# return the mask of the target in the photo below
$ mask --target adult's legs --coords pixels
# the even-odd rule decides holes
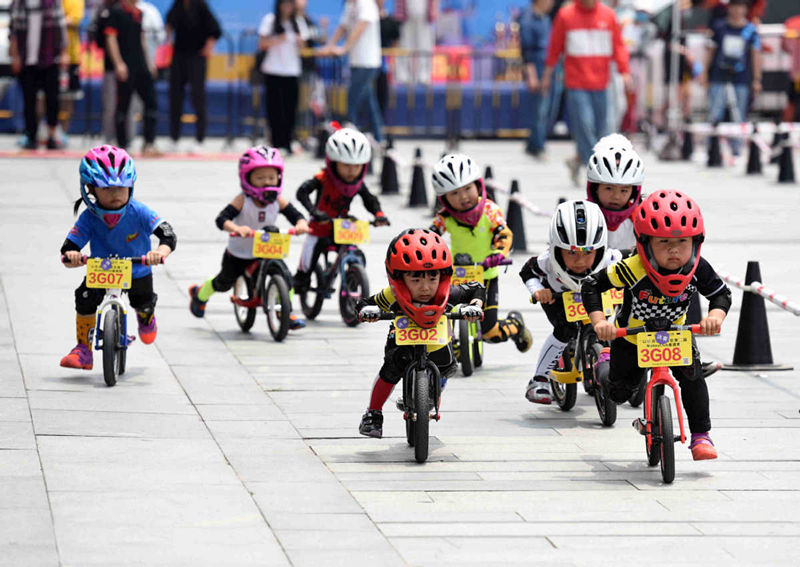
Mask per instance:
[[[58,122],[59,106],[59,67],[56,65],[51,65],[41,71],[43,75],[42,78],[44,87],[46,114],[46,120],[49,130],[48,135],[49,139],[53,139]]]
[[[597,129],[591,95],[589,91],[573,89],[567,89],[567,107],[569,115],[570,130],[577,146],[578,155],[582,163],[586,163],[590,157]]]
[[[609,124],[607,113],[608,109],[607,98],[607,90],[591,91],[589,90],[594,114],[595,130],[593,138],[591,141],[591,148],[595,145],[600,138],[610,133]],[[587,158],[584,162],[589,160]]]
[[[30,144],[35,145],[38,126],[37,109],[37,78],[36,68],[32,66],[25,66],[22,70],[19,76],[20,85],[23,93],[25,132]]]
[[[297,112],[299,92],[299,81],[297,77],[285,77],[283,81],[284,86],[283,93],[283,113],[285,133],[286,150],[291,150],[291,142],[293,138],[297,116]]]
[[[115,124],[116,102],[117,82],[114,71],[106,71],[103,75],[101,89],[101,104],[102,108],[101,125],[101,136],[104,141],[110,143],[115,137]]]
[[[169,92],[170,130],[170,136],[175,143],[179,140],[181,131],[181,119],[183,103],[185,92],[185,85],[187,78],[187,63],[185,54],[175,52],[170,68]]]
[[[348,95],[348,119],[352,122],[357,124],[358,112],[362,104],[366,101],[372,134],[379,143],[383,138],[383,123],[380,112],[375,91],[375,82],[380,68],[367,68],[351,67],[351,74]]]
[[[267,120],[269,124],[271,143],[274,147],[281,148],[288,148],[289,146],[285,130],[286,128],[284,112],[283,91],[283,84],[282,77],[269,74],[265,76],[266,92],[266,110]]]
[[[157,109],[157,100],[155,90],[154,80],[148,69],[143,69],[138,73],[135,85],[136,91],[141,98],[144,106],[144,113],[143,117],[145,146],[149,146],[153,144],[155,140],[156,131]]]
[[[188,81],[190,86],[191,98],[197,120],[195,124],[196,130],[195,138],[198,142],[202,142],[205,138],[207,121],[205,81],[206,81],[207,62],[206,58],[198,54],[188,57]]]
[[[532,121],[530,127],[530,133],[527,145],[527,150],[537,154],[543,151],[546,138],[546,133],[548,112],[546,95],[544,95],[540,92],[535,92],[531,94],[531,115]]]
[[[117,145],[123,149],[127,148],[129,141],[127,135],[126,120],[134,85],[135,78],[132,72],[127,81],[117,81],[117,99],[115,113],[115,125],[117,141]]]

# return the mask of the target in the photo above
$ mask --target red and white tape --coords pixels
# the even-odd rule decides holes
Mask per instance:
[[[760,282],[756,281],[748,285],[740,278],[735,278],[723,272],[718,272],[718,275],[727,283],[735,287],[744,291],[756,294],[760,296],[781,308],[797,316],[800,316],[800,305],[790,300],[786,297],[768,288]]]

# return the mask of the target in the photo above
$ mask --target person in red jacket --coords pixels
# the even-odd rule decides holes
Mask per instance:
[[[611,60],[615,61],[625,84],[626,90],[630,90],[631,81],[628,63],[629,57],[614,10],[596,0],[576,0],[560,8],[554,20],[542,82],[542,89],[546,92],[550,90],[554,68],[560,58],[564,56],[565,85],[571,133],[577,144],[578,157],[568,161],[573,179],[576,184],[579,167],[588,161],[594,145],[600,138],[609,133],[606,115],[606,90],[609,84]]]

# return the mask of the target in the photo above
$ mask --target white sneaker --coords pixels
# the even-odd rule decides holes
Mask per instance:
[[[194,140],[188,145],[187,150],[187,154],[192,155],[200,155],[204,154],[204,143]]]
[[[178,140],[170,140],[167,147],[167,152],[171,154],[176,154],[180,152],[180,141]]]

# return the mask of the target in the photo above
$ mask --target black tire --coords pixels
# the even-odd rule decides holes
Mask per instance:
[[[233,306],[235,316],[240,329],[244,332],[249,332],[255,322],[256,314],[256,309],[239,306],[234,303]],[[234,283],[232,291],[234,296],[242,300],[249,301],[254,297],[254,287],[252,278],[243,276],[239,276]]]
[[[473,334],[474,338],[473,347],[473,356],[474,366],[477,368],[482,366],[483,362],[483,342],[479,326],[481,322],[476,322],[471,324],[475,330]]]
[[[463,319],[458,321],[459,360],[463,375],[467,377],[472,375],[474,370],[474,361],[472,344],[470,340],[470,323]]]
[[[663,395],[664,390],[662,386],[657,386],[653,388],[651,396],[651,409],[650,414],[652,422],[651,428],[652,436],[652,440],[649,447],[647,443],[647,437],[645,437],[645,444],[648,461],[648,465],[653,467],[659,464],[661,456],[660,449],[660,442],[658,437],[659,425],[658,401]],[[645,423],[647,418],[645,413]]]
[[[673,428],[671,412],[670,399],[666,396],[660,396],[658,402],[658,408],[659,422],[658,433],[661,439],[660,445],[661,463],[661,472],[664,483],[668,484],[674,481],[675,473],[675,464],[674,445]]]
[[[554,399],[561,410],[566,412],[571,410],[575,405],[577,397],[577,383],[563,384],[551,378],[550,381]]]
[[[429,430],[430,420],[429,413],[432,406],[430,394],[431,387],[429,373],[425,370],[415,370],[414,395],[414,411],[416,414],[416,420],[414,423],[414,438],[415,460],[419,463],[423,463],[427,460],[429,445]]]
[[[265,278],[266,282],[262,295],[263,301],[263,307],[267,320],[268,328],[274,340],[278,342],[282,341],[286,336],[289,330],[291,310],[291,302],[289,292],[289,288],[283,277],[279,275],[273,275]]]
[[[607,380],[610,365],[607,361],[597,365],[593,375],[595,385],[593,392],[595,402],[602,425],[606,427],[611,427],[616,422],[617,414],[617,409],[616,404],[608,395],[602,383]],[[593,344],[589,351],[589,364],[594,368],[603,347],[599,344]]]
[[[643,377],[637,387],[631,395],[628,401],[631,406],[635,408],[639,407],[643,403],[646,389],[648,376],[647,373],[643,373]]]
[[[415,428],[415,423],[410,416],[407,416],[405,421],[407,442],[409,446],[414,447],[415,443],[415,437],[416,433]]]
[[[307,319],[312,320],[318,316],[321,310],[327,291],[327,287],[324,281],[324,271],[318,262],[314,267],[310,275],[309,287],[308,291],[299,295],[300,302],[303,313]]]
[[[120,327],[117,310],[112,308],[107,311],[103,317],[103,372],[106,385],[110,387],[116,384],[118,373],[118,355],[120,340]]]
[[[127,346],[125,348],[121,348],[118,352],[117,357],[118,355],[118,377],[124,374],[126,370]]]
[[[353,327],[359,325],[358,312],[355,305],[358,300],[369,296],[369,283],[367,274],[364,266],[354,263],[349,265],[344,275],[344,281],[341,282],[339,297],[339,304],[341,316],[346,325]]]

